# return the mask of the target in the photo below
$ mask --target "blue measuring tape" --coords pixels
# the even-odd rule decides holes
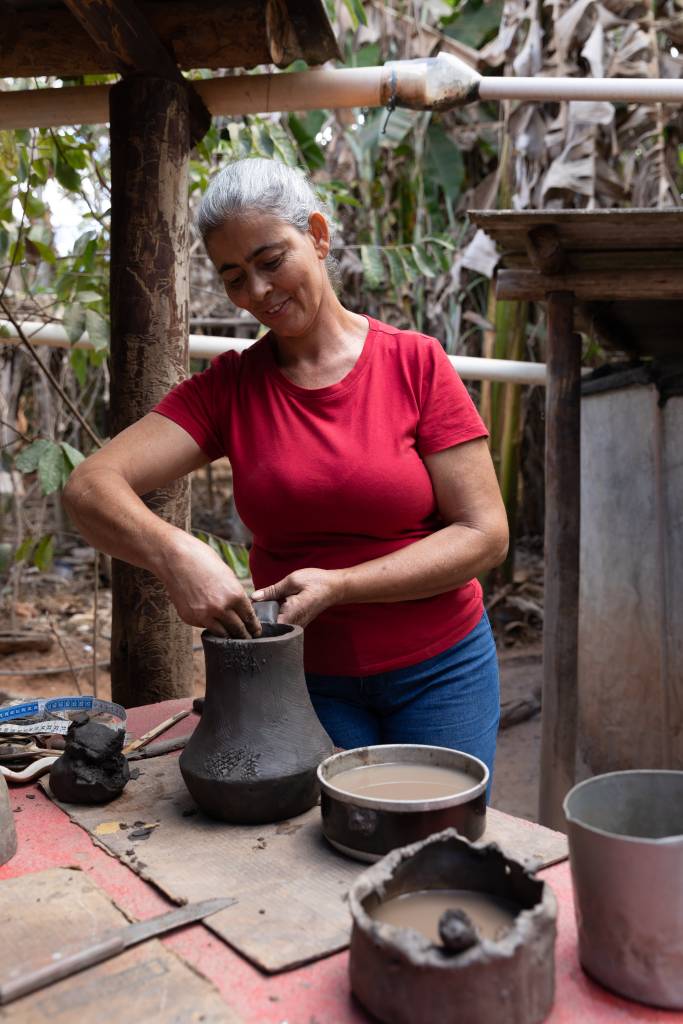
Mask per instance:
[[[0,708],[0,733],[32,734],[37,733],[47,733],[66,734],[71,723],[70,718],[54,717],[64,713],[84,711],[109,715],[117,719],[124,725],[126,721],[126,710],[119,704],[90,696],[70,696],[24,702]],[[40,720],[29,722],[15,720],[28,718]]]

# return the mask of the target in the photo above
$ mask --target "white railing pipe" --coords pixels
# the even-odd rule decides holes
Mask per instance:
[[[455,355],[448,357],[461,377],[466,380],[480,380],[515,383],[529,385],[546,385],[546,364],[529,362]],[[61,325],[52,323],[24,322],[21,329],[33,344],[58,348],[93,349],[86,332],[72,345],[65,330]],[[189,350],[192,358],[210,359],[226,351],[243,351],[254,343],[253,339],[208,336],[189,334]],[[0,337],[0,343],[11,345],[21,344],[18,333],[11,323],[0,321],[0,327],[3,333]]]

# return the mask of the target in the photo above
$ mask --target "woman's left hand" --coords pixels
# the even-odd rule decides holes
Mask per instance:
[[[314,568],[305,568],[294,572],[273,585],[260,589],[252,594],[252,601],[278,601],[280,605],[279,622],[299,625],[305,627],[323,611],[340,600],[340,574],[335,570],[326,570]]]

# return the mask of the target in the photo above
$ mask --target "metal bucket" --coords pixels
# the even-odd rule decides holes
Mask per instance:
[[[568,832],[571,870],[574,889],[580,961],[587,973],[611,990],[628,998],[663,1008],[683,1009],[683,771],[635,770],[605,774],[580,783],[569,792],[564,803]]]

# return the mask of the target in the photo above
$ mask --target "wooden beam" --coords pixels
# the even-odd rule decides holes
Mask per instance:
[[[189,94],[183,85],[168,79],[134,76],[111,88],[111,157],[112,179],[111,252],[111,430],[114,435],[149,412],[159,399],[188,374],[189,234],[188,180],[190,144]],[[192,631],[180,619],[161,582],[149,572],[114,560],[112,571],[112,698],[128,707],[192,694]],[[189,528],[189,485],[186,478],[144,497],[147,504],[161,517],[182,529]]]
[[[174,58],[153,29],[140,9],[129,0],[64,0],[65,4],[97,46],[107,66],[123,75],[135,73],[144,73],[176,80],[181,77]]]
[[[625,271],[659,270],[664,262],[668,270],[683,269],[683,250],[663,246],[659,248],[635,248],[631,250],[609,248],[609,242],[603,250],[589,249],[585,247],[590,240],[586,237],[583,247],[570,249],[562,247],[568,261],[564,271],[581,272],[589,272],[613,270],[621,273]],[[505,250],[503,260],[505,269],[529,270],[529,265],[541,273],[545,273],[532,260],[526,245],[524,250],[520,249],[513,251]],[[683,230],[680,237],[683,246]]]
[[[496,297],[500,300],[543,301],[550,292],[560,290],[572,292],[579,301],[601,301],[679,299],[683,296],[683,269],[664,267],[657,269],[630,271],[617,269],[586,272],[566,272],[559,274],[542,274],[532,270],[500,270],[496,278]]]
[[[544,670],[539,822],[552,828],[565,830],[562,802],[575,780],[576,737],[578,697],[577,681],[580,513],[580,377],[581,339],[573,333],[574,296],[568,292],[554,291],[547,296],[546,471],[544,622]]]
[[[182,75],[173,56],[161,41],[140,10],[131,0],[63,0],[69,9],[113,67],[122,75],[141,74],[164,78],[175,82],[188,93],[190,116],[190,130],[192,142],[199,141],[210,127],[211,117],[203,102],[190,83]]]
[[[251,68],[260,64],[281,63],[271,51],[266,30],[266,15],[272,5],[260,0],[166,0],[162,3],[138,2],[136,6],[180,68]],[[14,10],[0,25],[0,77],[30,77],[34,75],[77,77],[86,74],[112,73],[117,66],[108,60],[106,53],[93,46],[89,35],[63,4],[46,7]],[[326,18],[322,3],[296,3],[286,0],[284,13],[292,30],[287,33],[287,44],[281,54],[285,65],[296,59],[304,59],[311,65],[340,57],[333,32]]]

